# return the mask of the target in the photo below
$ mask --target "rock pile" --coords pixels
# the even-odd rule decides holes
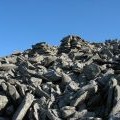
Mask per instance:
[[[77,36],[66,36],[61,42],[61,46],[57,47],[50,46],[43,42],[32,46],[32,49],[27,50],[22,53],[18,52],[0,59],[0,120],[120,120],[120,41],[114,40],[105,41],[105,43],[89,43]]]

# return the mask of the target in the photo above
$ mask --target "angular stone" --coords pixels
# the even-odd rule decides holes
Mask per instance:
[[[115,106],[114,105],[109,115],[109,119],[110,118],[115,115],[120,111],[120,98],[119,101],[118,100]]]
[[[32,48],[20,53],[12,54],[8,56],[0,58],[0,95],[6,97],[1,99],[0,100],[4,103],[0,112],[0,119],[11,119],[20,120],[24,119],[37,120],[48,120],[46,119],[55,120],[60,120],[64,119],[71,120],[100,120],[104,119],[108,120],[120,119],[120,108],[119,102],[120,98],[120,75],[119,77],[120,69],[120,41],[116,40],[109,40],[104,43],[90,43],[77,36],[70,35],[62,39],[60,46],[50,46],[44,42],[33,45]],[[6,99],[6,101],[3,100]]]
[[[91,80],[98,76],[100,74],[100,70],[99,66],[93,63],[87,66],[85,66],[83,71],[88,80]]]
[[[45,67],[41,65],[37,65],[38,71],[36,72],[40,75],[44,75],[43,74],[47,73],[47,71],[46,67]]]
[[[73,116],[67,120],[79,120],[80,119],[81,120],[86,120],[87,117],[94,117],[96,115],[94,113],[90,112],[89,113],[86,109],[84,110],[83,110],[79,112],[75,112],[75,114],[73,114]],[[84,119],[84,118],[85,118],[86,119]]]
[[[0,95],[0,110],[1,112],[4,108],[5,110],[5,108],[8,103],[8,98],[4,95]]]
[[[72,68],[74,72],[80,73],[85,65],[84,63],[79,63],[78,61],[76,62],[75,62]]]
[[[16,69],[18,67],[16,65],[12,64],[2,64],[0,67],[0,71],[7,71],[11,69]]]
[[[22,120],[23,119],[25,115],[32,103],[34,99],[34,96],[32,94],[28,93],[24,98],[20,105],[13,116],[12,120]]]
[[[72,115],[76,112],[75,107],[70,106],[66,106],[62,108],[61,107],[61,112],[62,116],[64,119],[67,118]]]
[[[31,77],[30,80],[30,84],[31,84],[36,87],[41,85],[42,81],[42,79],[33,77]]]
[[[61,79],[61,75],[56,71],[54,70],[50,70],[45,74],[43,75],[48,79],[50,79],[48,80],[52,82],[59,81]]]
[[[69,75],[68,75],[64,73],[62,73],[62,85],[66,85],[72,81],[72,80]]]
[[[50,98],[50,95],[44,91],[42,90],[40,86],[39,85],[36,89],[35,95],[36,94],[38,96],[43,97],[43,96],[48,99]]]
[[[75,83],[77,82],[71,81],[66,87],[66,89],[73,91],[77,91],[79,88],[79,84]]]
[[[18,92],[14,86],[7,83],[7,91],[6,91],[11,97],[14,101],[19,99],[20,97],[19,93]]]
[[[55,56],[48,56],[44,58],[43,62],[43,66],[48,67],[50,66],[56,61],[57,57]]]
[[[73,93],[74,92],[70,92],[63,94],[58,100],[58,106],[61,108],[65,106],[71,105],[70,104],[71,100],[74,98]]]
[[[49,109],[48,111],[47,109],[47,117],[51,120],[63,120],[61,119],[60,119],[58,115],[57,110],[53,109]]]
[[[80,92],[78,96],[78,93],[76,98],[73,99],[75,100],[72,100],[70,104],[71,106],[75,106],[75,107],[83,103],[84,103],[85,99],[86,100],[88,93],[89,92]]]
[[[120,112],[117,113],[109,118],[109,120],[120,120]]]
[[[114,106],[117,102],[118,100],[119,102],[120,96],[120,86],[118,85],[117,84],[114,88],[114,99],[113,104]]]

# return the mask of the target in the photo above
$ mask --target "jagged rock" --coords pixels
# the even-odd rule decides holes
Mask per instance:
[[[111,118],[117,114],[119,113],[120,109],[120,100],[118,101],[117,102],[115,106],[113,106],[112,110],[109,115],[109,118]]]
[[[98,76],[100,73],[100,69],[98,65],[93,63],[92,64],[85,66],[83,71],[85,75],[88,80],[91,80]]]
[[[3,120],[23,120],[21,119],[30,120],[79,120],[119,120],[120,118],[120,54],[120,41],[116,40],[109,40],[102,43],[90,43],[78,36],[69,35],[61,40],[60,46],[49,46],[47,43],[43,42],[33,45],[31,49],[26,50],[23,52],[14,53],[9,56],[3,57],[0,58],[0,119]]]
[[[89,52],[90,51],[90,47],[87,42],[82,39],[78,36],[68,36],[64,38],[62,38],[64,39],[60,41],[62,42],[58,50],[58,53],[63,53],[61,52],[66,53],[67,53],[71,51],[73,49],[77,49],[82,51],[83,52]]]
[[[82,93],[83,92],[77,93],[76,97],[77,96],[76,98],[75,96],[75,98],[71,103],[70,105],[72,106],[76,106],[75,107],[83,103],[84,103],[84,102],[86,99],[88,92],[84,92]]]
[[[54,55],[58,52],[57,51],[56,47],[49,46],[49,45],[44,42],[40,42],[42,43],[37,43],[37,44],[32,46],[33,49],[32,49],[30,53],[32,54],[32,53],[36,54],[34,53],[43,54],[49,54],[47,55],[51,54],[49,55]]]
[[[44,60],[44,56],[40,55],[42,56],[36,55],[38,56],[28,58],[28,60],[32,63],[40,63]]]
[[[9,84],[8,82],[7,85],[7,89],[6,93],[10,95],[11,98],[15,101],[19,99],[20,97],[19,93],[18,92],[14,86]]]
[[[109,118],[109,120],[119,120],[120,118],[120,112],[117,113]]]
[[[108,115],[110,112],[113,106],[113,102],[114,98],[113,100],[114,93],[114,89],[117,84],[117,83],[116,79],[112,78],[111,78],[108,84],[109,84],[108,93],[106,94],[108,94],[106,106],[106,110],[105,114]],[[116,95],[116,97],[117,97],[117,96]]]
[[[45,57],[42,64],[44,65],[42,66],[48,67],[52,65],[55,61],[57,58],[56,56],[49,56]]]
[[[83,120],[89,117],[94,117],[96,115],[94,113],[90,112],[89,112],[85,109],[85,110],[80,111],[82,112],[75,112],[75,114],[73,114],[73,116],[67,120],[76,120],[80,119]]]
[[[74,72],[80,73],[85,65],[84,63],[79,63],[78,61],[76,62],[75,62],[73,67],[72,68]]]
[[[45,67],[41,65],[37,65],[37,70],[38,68],[37,73],[40,75],[45,75],[43,74],[47,73],[47,71],[46,67]]]
[[[0,71],[7,71],[11,69],[16,69],[18,67],[16,65],[12,64],[2,64],[0,67]]]
[[[61,113],[63,118],[67,118],[76,112],[75,107],[68,106],[64,106],[66,107],[61,108]]]
[[[49,109],[48,111],[47,109],[47,117],[51,120],[63,120],[60,118],[59,117],[57,110],[53,109]]]
[[[63,93],[63,97],[62,95],[58,100],[58,106],[61,108],[65,106],[68,106],[73,98],[73,94],[75,94],[73,92],[69,92],[64,94]]]
[[[77,82],[71,81],[66,87],[67,90],[76,91],[79,89],[79,84],[75,83]]]
[[[23,119],[25,115],[32,103],[34,99],[34,96],[32,94],[28,93],[25,97],[22,102],[13,116],[12,120],[22,120]]]
[[[30,79],[30,84],[36,87],[41,85],[42,81],[43,80],[38,78],[32,77]]]
[[[52,82],[57,81],[59,81],[61,78],[61,73],[58,73],[61,71],[57,70],[49,70],[48,72],[43,75],[48,79],[48,80]]]
[[[5,108],[8,103],[8,98],[4,95],[0,95],[0,113],[4,108],[5,110]]]
[[[43,97],[43,96],[47,98],[50,98],[50,95],[44,91],[42,90],[40,86],[38,86],[36,90],[36,95],[39,96]]]
[[[66,85],[72,81],[72,80],[69,75],[66,74],[62,72],[62,85]]]

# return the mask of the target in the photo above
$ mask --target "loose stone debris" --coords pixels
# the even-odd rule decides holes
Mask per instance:
[[[61,44],[59,47],[55,46],[50,46],[44,42],[33,45],[32,48],[27,50],[23,52],[17,52],[5,57],[0,57],[0,120],[120,120],[120,41],[116,40],[108,40],[103,43],[90,43],[86,41],[78,36],[69,35],[61,40]]]

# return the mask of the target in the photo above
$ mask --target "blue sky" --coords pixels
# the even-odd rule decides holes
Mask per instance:
[[[60,40],[65,36],[69,34],[73,34],[78,35],[87,40],[90,41],[98,42],[103,41],[106,39],[112,38],[112,39],[116,38],[120,39],[120,0],[0,0],[0,56],[3,56],[8,55],[13,52],[19,50],[21,51],[31,47],[31,45],[37,43],[41,41],[45,41],[50,44],[56,45],[60,44]]]

